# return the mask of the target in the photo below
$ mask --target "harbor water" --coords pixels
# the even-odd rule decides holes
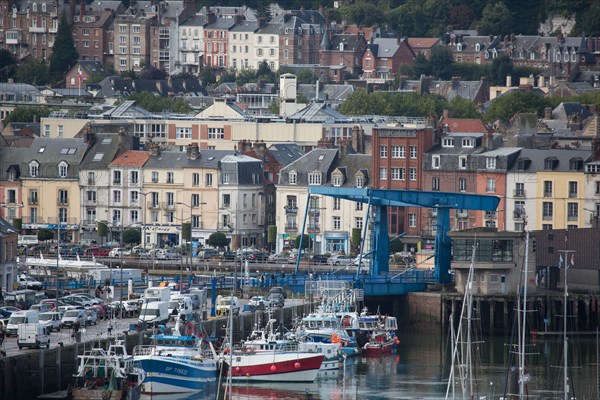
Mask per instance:
[[[250,384],[234,383],[232,399],[256,400],[271,399],[373,400],[394,399],[445,399],[450,366],[451,347],[447,338],[432,334],[400,334],[401,343],[392,355],[370,358],[363,357],[347,358],[344,369],[337,372],[328,372],[328,376],[320,376],[313,384]],[[563,399],[562,336],[539,338],[527,347],[527,370],[531,378],[527,387],[529,398],[544,399]],[[499,399],[504,396],[508,373],[511,347],[503,337],[485,338],[474,346],[475,363],[474,368],[476,394],[474,398]],[[596,338],[592,335],[570,337],[569,372],[570,385],[572,389],[571,396],[581,400],[597,398]],[[216,385],[205,392],[182,397],[186,399],[224,399],[225,385]],[[455,386],[454,398],[463,399],[458,382]],[[451,390],[448,398],[453,398]]]

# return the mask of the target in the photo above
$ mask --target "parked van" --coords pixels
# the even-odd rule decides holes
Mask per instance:
[[[9,319],[6,329],[6,336],[17,335],[18,333],[18,327],[20,324],[24,324],[39,323],[39,315],[37,311],[29,310],[14,312]]]
[[[19,324],[18,329],[18,335],[17,344],[20,350],[24,347],[31,347],[40,348],[45,345],[48,349],[50,345],[50,337],[47,332],[43,325],[39,323],[27,323],[25,324]]]
[[[51,311],[51,310],[48,304],[43,303],[39,303],[31,306],[30,309],[31,310],[37,311],[39,313],[43,313]]]
[[[193,305],[196,308],[201,308],[206,304],[207,300],[207,290],[205,289],[191,289],[189,293],[192,297]]]
[[[39,313],[40,323],[45,328],[47,332],[56,331],[60,331],[61,325],[62,313],[58,312],[51,311],[49,312]]]
[[[171,294],[171,287],[152,287],[145,289],[144,294],[142,298],[144,303],[149,302],[157,301],[168,302],[170,298]]]
[[[145,323],[150,326],[157,326],[161,324],[166,324],[169,318],[168,307],[168,302],[156,301],[154,302],[150,302],[143,305],[139,316],[138,320],[141,324]]]
[[[225,296],[217,295],[216,311],[217,315],[221,316],[224,315],[228,315],[230,309],[233,315],[238,315],[240,310],[240,303],[238,297]]]
[[[186,316],[186,321],[188,318],[188,316],[191,316],[193,307],[192,303],[192,299],[187,295],[178,294],[170,297],[168,311],[170,316],[176,315],[182,315]]]

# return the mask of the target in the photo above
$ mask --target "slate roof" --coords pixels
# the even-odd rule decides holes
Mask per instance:
[[[332,121],[348,121],[351,119],[349,117],[340,113],[332,108],[326,104],[322,103],[312,103],[303,109],[298,111],[288,118],[289,120],[304,121],[317,122],[321,121],[322,122],[331,120]]]
[[[86,155],[79,166],[81,170],[87,169],[94,170],[98,170],[107,169],[109,165],[113,160],[120,150],[119,145],[119,135],[112,133],[102,133],[96,134],[94,142],[90,147]],[[133,148],[137,140],[126,134],[124,148],[129,149]],[[103,155],[99,158],[95,157],[98,153]]]
[[[282,29],[283,25],[282,23],[268,22],[260,28],[258,29],[257,33],[260,34],[280,34]]]
[[[589,150],[559,149],[531,149],[523,148],[514,163],[510,166],[509,171],[514,172],[540,172],[545,171],[545,160],[548,158],[555,158],[559,161],[555,169],[551,170],[554,172],[574,172],[570,170],[570,160],[580,158],[584,162],[591,159],[591,155]],[[520,170],[518,160],[527,159],[531,161],[527,168]],[[579,170],[582,171],[583,167]]]
[[[27,171],[22,169],[26,167],[26,165],[22,163],[24,162],[24,157],[28,150],[27,148],[14,148],[2,147],[0,150],[0,160],[2,160],[0,171],[0,181],[4,181],[8,180],[8,173],[9,169],[16,169],[17,173],[16,179],[20,179],[21,174]]]
[[[66,161],[69,165],[67,179],[78,179],[80,166],[81,162],[85,156],[88,145],[82,138],[36,138],[32,143],[30,147],[24,150],[21,172],[23,177],[29,177],[28,166],[30,162],[36,160],[39,164],[39,177],[29,179],[36,179],[48,177],[54,179],[58,178],[58,166],[61,161]]]
[[[18,230],[5,220],[2,218],[0,218],[0,234],[4,235],[9,234],[18,233]]]
[[[0,94],[4,95],[4,100],[10,100],[6,96],[14,96],[14,98],[10,99],[12,101],[31,101],[36,102],[42,95],[41,93],[35,86],[23,83],[12,83],[0,82]]]
[[[184,26],[197,27],[204,25],[207,21],[205,15],[201,15],[197,14],[193,15],[188,18],[182,23],[180,23],[180,26]]]
[[[407,38],[408,45],[414,49],[415,48],[421,48],[425,49],[430,48],[439,43],[441,39],[437,38]]]
[[[340,51],[340,44],[343,43],[343,51],[348,52],[353,52],[357,50],[359,45],[361,42],[359,36],[350,34],[334,34],[331,38],[331,47],[327,50],[336,51]]]
[[[365,176],[364,187],[370,187],[372,182],[372,178],[370,175],[372,156],[365,154],[346,154],[338,159],[332,172],[338,169],[344,174],[344,180],[341,187],[356,187],[355,182],[355,176],[359,171]],[[332,186],[331,180],[329,180],[327,186]]]
[[[144,166],[144,168],[168,169],[183,168],[203,168],[214,169],[219,168],[222,159],[227,156],[232,154],[232,152],[227,150],[201,150],[199,157],[193,160],[188,158],[185,152],[161,151],[158,156],[150,156]]]
[[[399,49],[403,39],[399,40],[395,38],[377,38],[373,40],[373,44],[369,45],[369,47],[374,56],[378,58],[386,58],[394,56]]]
[[[317,171],[322,173],[322,185],[329,181],[331,173],[335,167],[334,163],[338,156],[338,149],[326,149],[318,148],[311,151],[303,156],[280,170],[279,179],[279,184],[289,185],[289,173],[294,170],[297,174],[297,186],[308,186],[308,173]]]
[[[280,165],[284,166],[296,160],[301,157],[305,154],[301,147],[294,143],[273,143],[268,149],[268,151],[275,159]]]
[[[552,120],[558,120],[567,121],[574,115],[579,115],[582,121],[583,120],[591,116],[591,115],[587,108],[582,106],[579,102],[561,102],[557,107],[552,110]]]
[[[210,23],[204,25],[204,29],[211,29],[228,30],[233,27],[236,23],[235,24],[235,19],[230,17],[218,17],[214,22]]]
[[[256,32],[259,28],[259,26],[258,21],[252,21],[242,20],[241,22],[237,23],[230,28],[229,30],[232,32]],[[258,33],[264,33],[259,31]]]

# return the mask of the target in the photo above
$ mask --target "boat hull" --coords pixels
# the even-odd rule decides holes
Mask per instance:
[[[237,381],[256,382],[313,382],[315,379],[323,361],[324,357],[323,355],[300,353],[293,353],[268,353],[246,354],[240,355],[234,354],[230,361],[229,356],[225,356],[224,359],[228,366],[233,380]]]
[[[197,361],[189,360],[179,360],[167,357],[159,356],[146,356],[136,358],[140,365],[146,372],[146,377],[142,383],[142,393],[145,395],[157,395],[187,393],[195,392],[203,390],[212,383],[216,381],[217,373],[216,363],[212,360]]]
[[[392,352],[394,341],[389,342],[373,343],[368,343],[364,346],[362,350],[362,354],[368,356],[380,356],[384,354],[389,354]]]
[[[141,398],[141,387],[137,386],[129,389],[130,390],[120,390],[98,389],[91,389],[73,388],[70,393],[71,397],[70,398],[74,400],[137,400]]]

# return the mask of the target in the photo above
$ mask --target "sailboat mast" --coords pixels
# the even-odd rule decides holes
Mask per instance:
[[[568,265],[568,261],[565,259],[565,264],[564,275],[565,273],[564,290],[563,313],[564,314],[563,321],[563,346],[564,356],[563,375],[564,391],[563,396],[564,400],[568,400],[568,394],[569,390],[568,381],[568,372],[567,368],[568,362],[568,353],[567,330],[567,299],[568,295],[567,286]]]
[[[522,329],[520,339],[519,351],[520,363],[520,389],[519,398],[523,399],[525,395],[525,350],[527,303],[528,279],[528,270],[529,248],[529,232],[527,229],[526,233],[525,250],[524,273],[523,285],[522,316]]]

